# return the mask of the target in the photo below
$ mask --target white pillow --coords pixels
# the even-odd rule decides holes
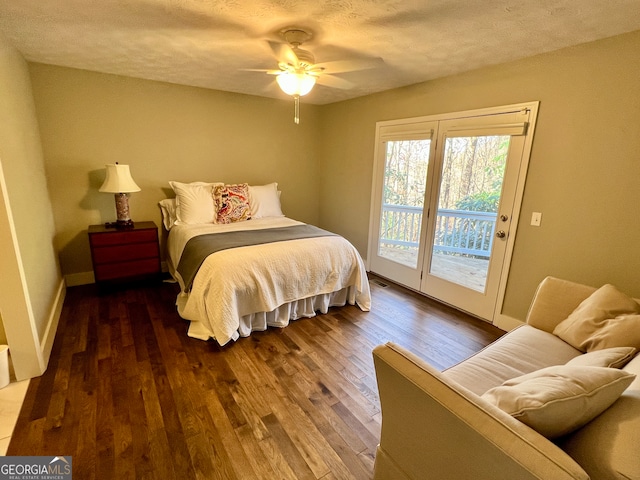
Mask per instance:
[[[585,353],[574,358],[568,361],[565,365],[578,366],[589,366],[615,368],[621,368],[633,358],[637,351],[635,347],[612,347]]]
[[[278,184],[275,183],[259,186],[249,186],[249,201],[251,208],[251,218],[257,218],[277,216],[285,216],[281,210],[280,193],[277,188]]]
[[[163,224],[166,230],[169,231],[173,226],[177,220],[176,215],[176,198],[170,199],[164,199],[159,202],[160,209],[161,209]]]
[[[504,382],[501,386],[490,389],[482,397],[548,438],[556,438],[567,434],[586,424],[613,404],[634,379],[635,375],[618,369],[598,367],[561,365],[545,368]]]
[[[198,182],[189,183],[189,184],[172,181],[168,182],[176,194],[176,225],[189,224],[215,223],[216,217],[216,213],[212,194],[212,190],[215,185],[224,185],[219,182],[214,183]]]

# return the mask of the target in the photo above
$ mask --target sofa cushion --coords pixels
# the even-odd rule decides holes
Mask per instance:
[[[632,382],[636,375],[621,370],[601,367],[589,367],[560,365],[547,368],[506,381],[503,385],[490,390],[481,396],[548,438],[556,438],[567,434],[584,425],[608,408]]]
[[[640,440],[640,392],[636,391],[629,394],[625,393],[617,401],[601,414],[581,428],[570,435],[557,441],[560,447],[580,464],[592,479],[637,479],[640,471],[640,456],[637,451]]]
[[[383,421],[374,474],[375,479],[474,479],[508,480],[519,479],[588,480],[588,476],[575,461],[553,443],[521,422],[447,378],[416,355],[397,345],[389,343],[375,347],[373,351]]]
[[[628,390],[636,390],[640,391],[640,354],[636,354],[636,356],[628,363],[623,367],[623,370],[636,375],[636,380],[629,386]]]
[[[640,455],[638,455],[638,445],[640,445],[640,354],[633,359],[622,370],[638,375],[634,381],[614,404],[590,422],[570,435],[557,440],[555,442],[582,466],[592,479],[635,479],[640,478]]]
[[[478,395],[482,394],[491,388],[498,386],[507,380],[516,377],[553,365],[563,365],[569,360],[582,354],[581,352],[552,334],[527,325],[522,325],[502,336],[498,341],[491,344],[479,352],[460,363],[443,371],[444,375]]]
[[[640,305],[632,298],[621,292],[614,285],[607,284],[598,289],[581,303],[569,316],[555,327],[553,333],[574,347],[584,352],[592,351],[604,348],[622,346],[633,346],[640,349]]]
[[[637,349],[633,347],[614,347],[585,353],[568,361],[565,365],[580,366],[609,367],[610,368],[621,368],[631,360],[635,356]]]

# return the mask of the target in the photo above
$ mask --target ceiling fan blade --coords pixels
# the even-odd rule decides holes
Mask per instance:
[[[283,73],[283,71],[278,69],[240,69],[243,71],[258,72],[262,72],[271,75],[278,75],[282,73]]]
[[[338,77],[332,75],[322,74],[317,77],[317,84],[333,88],[344,89],[350,89],[355,86],[353,83]]]
[[[336,73],[341,73],[359,70],[363,70],[380,67],[384,65],[383,59],[379,57],[375,58],[333,61],[318,63],[312,66],[313,70],[317,68],[323,70],[323,72],[331,74]]]
[[[268,42],[277,60],[282,63],[290,64],[296,66],[298,65],[298,59],[295,53],[291,47],[287,44],[270,41]]]

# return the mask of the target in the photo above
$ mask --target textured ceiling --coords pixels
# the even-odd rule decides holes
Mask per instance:
[[[383,60],[375,69],[339,74],[355,85],[350,89],[337,89],[319,85],[302,101],[317,104],[330,103],[558,49],[640,29],[640,0],[267,0],[0,0],[0,31],[28,60],[89,70],[247,94],[283,98],[272,76],[245,69],[276,68],[277,62],[268,41],[282,41],[278,33],[283,27],[294,26],[310,29],[315,36],[302,46],[314,54],[317,62],[379,58]]]

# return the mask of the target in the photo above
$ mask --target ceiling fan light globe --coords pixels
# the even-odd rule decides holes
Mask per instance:
[[[316,77],[306,74],[302,74],[304,75],[300,75],[300,81],[299,85],[300,91],[298,95],[303,96],[309,93],[313,88],[316,82]]]
[[[283,92],[289,95],[295,96],[293,95],[303,96],[309,93],[312,89],[316,82],[316,77],[305,73],[300,73],[284,72],[276,77],[277,82]]]

